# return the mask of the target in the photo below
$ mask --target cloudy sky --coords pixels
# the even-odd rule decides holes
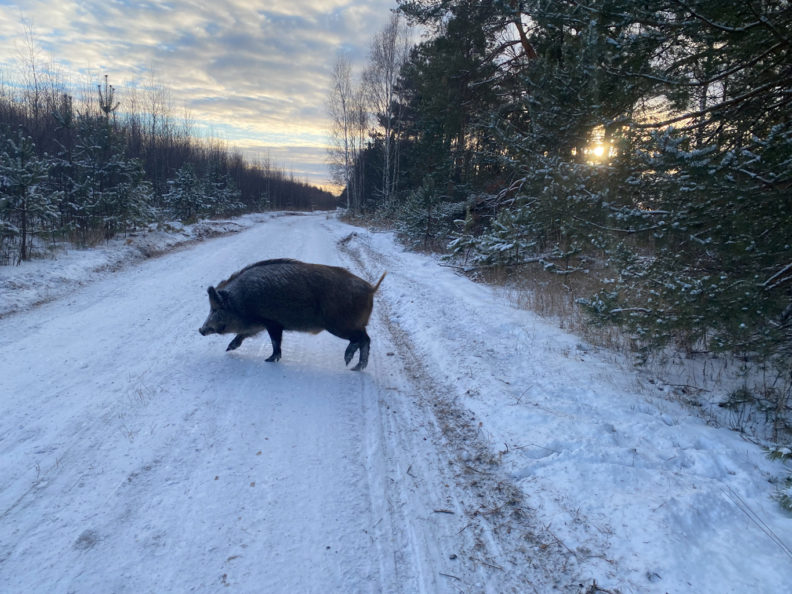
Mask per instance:
[[[372,36],[386,24],[396,0],[177,0],[161,1],[105,0],[0,0],[0,80],[15,80],[31,46],[27,33],[31,31],[39,65],[52,66],[67,83],[92,89],[107,73],[121,101],[131,88],[145,89],[153,82],[169,88],[173,115],[180,120],[188,113],[197,131],[220,138],[241,149],[250,160],[268,158],[302,179],[321,186],[330,183],[325,158],[329,124],[325,108],[332,66],[338,52],[346,52],[360,71],[365,63]]]

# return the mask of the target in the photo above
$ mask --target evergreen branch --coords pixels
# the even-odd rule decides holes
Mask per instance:
[[[758,174],[752,172],[744,168],[736,168],[735,171],[743,174],[752,179],[760,182],[764,185],[768,187],[775,187],[777,182],[765,178]]]
[[[637,123],[631,123],[631,127],[642,129],[665,127],[680,121],[696,118],[712,112],[721,110],[752,98],[763,93],[768,90],[779,85],[779,81],[773,80],[757,87],[748,92],[728,100],[700,110],[684,114],[658,122],[641,124]]]
[[[581,218],[574,215],[572,218],[585,224],[593,226],[599,229],[609,231],[628,234],[634,234],[654,230],[662,227],[662,225],[655,225],[639,229],[627,229],[604,226]],[[650,211],[646,214],[661,214],[663,211],[650,212]]]
[[[680,0],[675,0],[676,3],[689,12],[692,16],[717,30],[727,33],[744,33],[763,24],[761,19],[743,26],[741,27],[732,27],[718,23],[698,13],[688,5]]]
[[[779,42],[749,60],[744,61],[707,79],[693,82],[669,78],[659,75],[637,72],[621,72],[611,68],[605,69],[609,74],[639,78],[643,78],[652,81],[673,86],[679,86],[695,88],[700,87],[704,87],[720,81],[738,72],[745,70],[754,66],[760,61],[769,55],[780,49],[785,43]]]
[[[788,272],[792,271],[792,262],[791,262],[785,266],[764,282],[761,286],[768,290],[775,288],[788,281],[792,279],[792,275],[791,275],[776,282],[773,282],[777,279]],[[773,283],[772,285],[769,283]]]
[[[786,45],[790,45],[790,39],[779,31],[775,25],[769,21],[769,19],[764,15],[760,15],[752,4],[748,3],[749,8],[759,19],[765,26],[768,29],[778,38],[782,40]]]
[[[765,289],[770,290],[774,289],[786,283],[787,282],[792,281],[792,275],[786,277],[781,279],[777,282],[772,285],[765,287]]]

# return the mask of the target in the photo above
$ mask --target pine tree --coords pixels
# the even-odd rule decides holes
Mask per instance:
[[[0,240],[18,240],[17,264],[29,258],[31,249],[31,238],[47,228],[50,223],[57,219],[57,211],[53,195],[46,186],[50,163],[46,158],[39,158],[32,139],[20,130],[16,136],[8,135],[5,139],[5,146],[0,149],[0,221],[2,221]]]
[[[163,203],[169,215],[186,222],[195,222],[200,214],[209,210],[210,199],[205,192],[204,185],[194,170],[193,166],[188,163],[181,167],[177,172],[176,177],[168,182],[169,190],[162,198]]]

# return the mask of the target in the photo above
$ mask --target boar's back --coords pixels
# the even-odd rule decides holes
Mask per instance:
[[[253,323],[276,322],[288,330],[316,332],[326,329],[364,328],[368,321],[373,301],[373,288],[370,284],[342,268],[308,263],[288,259],[265,260],[247,266],[219,284],[217,289],[225,289],[230,296],[230,303],[239,315]]]

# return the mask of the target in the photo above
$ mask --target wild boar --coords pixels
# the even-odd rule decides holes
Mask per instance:
[[[209,286],[210,314],[199,331],[201,335],[236,333],[226,350],[236,350],[245,339],[267,329],[274,350],[266,361],[275,362],[281,358],[281,343],[284,330],[316,333],[326,330],[336,336],[350,341],[344,355],[345,364],[349,364],[356,351],[360,351],[359,360],[353,371],[363,370],[367,365],[371,341],[365,330],[373,307],[373,297],[386,274],[373,286],[343,268],[302,262],[289,259],[273,259],[259,262],[243,268],[215,287]]]

